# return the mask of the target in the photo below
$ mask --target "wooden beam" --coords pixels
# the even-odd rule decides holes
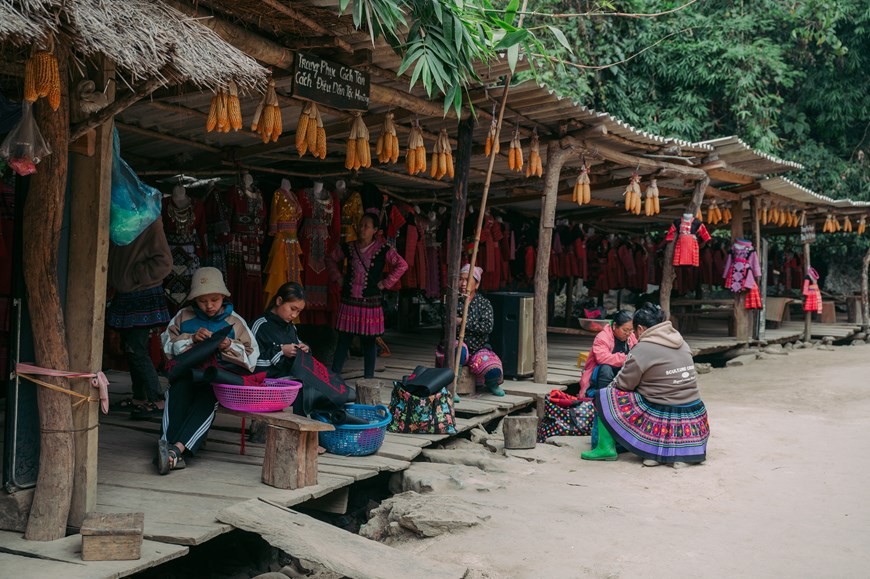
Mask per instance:
[[[195,147],[213,153],[221,153],[222,149],[193,140],[177,137],[151,129],[144,128],[134,125],[117,122],[115,123],[119,130],[133,133],[177,144],[189,147]]]
[[[715,179],[720,181],[724,181],[730,183],[747,185],[755,182],[756,180],[754,177],[737,173],[723,169],[709,169],[707,172],[711,179]]]
[[[707,173],[698,168],[684,166],[666,162],[634,156],[611,148],[599,143],[576,139],[573,135],[561,140],[565,143],[576,148],[578,155],[582,149],[587,156],[596,156],[627,167],[635,167],[656,170],[660,177],[679,177],[687,180],[698,181],[707,178]]]
[[[717,199],[721,199],[731,201],[741,201],[742,197],[739,193],[735,193],[727,191],[710,186],[708,186],[705,195],[706,196]]]
[[[360,174],[364,174],[367,172],[384,175],[402,180],[409,183],[415,183],[426,186],[430,188],[447,188],[452,187],[451,183],[434,179],[408,175],[407,173],[400,171],[392,171],[373,166],[365,169],[360,169]]]
[[[67,333],[66,338],[71,367],[77,371],[94,373],[101,370],[105,321],[112,165],[113,122],[111,118],[96,128],[95,153],[93,157],[71,156],[69,227],[70,231],[65,318]],[[87,513],[96,510],[99,403],[80,404],[73,409],[73,425],[75,429],[75,468],[72,499],[68,522],[69,526],[76,528],[80,527]],[[107,96],[111,102],[114,97],[115,72],[113,63],[104,57],[96,59],[100,65],[87,76],[101,86],[108,86]],[[93,395],[94,390],[88,379],[71,380],[71,389],[85,395]]]
[[[147,80],[135,87],[134,90],[126,94],[121,98],[111,103],[107,106],[76,125],[71,130],[70,141],[75,141],[89,130],[103,124],[146,96],[148,96],[158,88],[164,85],[164,80],[156,77]]]

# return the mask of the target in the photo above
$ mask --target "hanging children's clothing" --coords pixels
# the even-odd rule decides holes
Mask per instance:
[[[294,193],[288,189],[280,188],[274,193],[270,215],[269,228],[269,235],[274,236],[266,266],[267,280],[264,290],[266,304],[284,283],[291,282],[302,283],[302,266],[301,259],[302,251],[297,235],[299,223],[302,217],[302,207]]]
[[[748,309],[761,309],[762,305],[758,282],[761,276],[761,269],[756,252],[751,241],[739,239],[734,242],[727,258],[723,277],[725,281],[725,287],[731,291],[737,293],[743,291],[747,291],[744,307]]]
[[[815,312],[821,314],[823,310],[821,292],[818,284],[819,274],[814,268],[809,267],[804,279],[803,288],[802,292],[804,296],[804,311]]]
[[[303,280],[306,293],[306,307],[300,316],[300,324],[329,324],[333,319],[332,313],[337,311],[338,285],[334,289],[329,287],[329,274],[327,270],[327,257],[336,244],[340,235],[340,210],[336,195],[321,189],[319,194],[310,189],[299,193],[299,200],[302,206],[304,218],[300,237],[304,257]],[[334,294],[330,304],[330,291]]]
[[[225,279],[227,271],[227,257],[226,246],[229,239],[229,223],[228,218],[229,210],[216,186],[210,190],[203,201],[205,216],[207,254],[203,264],[208,267],[214,267],[221,271]]]
[[[670,242],[676,238],[676,243],[674,251],[673,265],[678,266],[685,265],[699,267],[699,239],[704,244],[712,238],[703,223],[692,215],[684,214],[679,220],[675,220],[668,231],[665,240]]]
[[[188,294],[193,273],[200,268],[201,262],[206,254],[206,235],[205,212],[203,205],[198,200],[188,199],[186,207],[178,207],[172,197],[168,197],[163,204],[162,216],[165,233],[172,257],[172,269],[164,281],[164,290],[172,313],[178,310],[184,303]]]

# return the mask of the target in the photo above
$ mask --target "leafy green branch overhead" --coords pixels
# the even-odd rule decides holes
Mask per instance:
[[[519,27],[520,0],[512,0],[505,5],[496,6],[488,0],[354,0],[351,7],[354,23],[357,27],[366,30],[373,39],[383,38],[403,58],[399,74],[411,71],[410,86],[420,82],[431,98],[436,93],[444,96],[445,113],[452,108],[460,112],[469,86],[480,80],[474,69],[476,64],[493,60],[504,54],[507,58],[512,71],[516,69],[521,47],[527,52],[547,52],[543,37],[551,37],[554,44],[564,50],[572,50],[566,37],[557,26],[547,25],[535,29]],[[341,0],[340,8],[343,13],[351,4],[350,0]]]

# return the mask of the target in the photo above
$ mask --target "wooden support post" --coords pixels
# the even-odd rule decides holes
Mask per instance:
[[[381,400],[380,393],[383,382],[378,379],[360,379],[356,381],[356,403],[366,405],[376,406],[381,404]]]
[[[660,305],[664,311],[666,321],[670,318],[670,303],[671,293],[675,276],[673,261],[675,245],[675,241],[671,241],[665,247],[662,277],[660,288]],[[684,213],[695,215],[701,205],[706,189],[710,181],[707,176],[696,182],[692,198]]]
[[[812,311],[805,312],[804,329],[804,341],[808,343],[811,339]],[[804,271],[805,275],[808,275],[811,265],[810,260],[810,247],[809,242],[803,242],[803,251]]]
[[[104,337],[111,189],[113,122],[111,118],[96,129],[95,154],[91,157],[72,154],[70,170],[70,231],[65,321],[68,332],[66,338],[72,370],[80,372],[96,372],[102,369],[103,336]],[[72,500],[68,523],[72,527],[80,527],[87,513],[96,509],[99,403],[81,404],[73,410],[73,423],[75,430],[75,467]],[[98,86],[109,86],[108,97],[112,100],[115,82],[107,82],[114,77],[114,65],[102,58],[103,68],[92,76]],[[86,378],[71,381],[71,387],[79,393],[90,395],[95,391]]]
[[[536,444],[536,437],[538,421],[538,416],[506,416],[503,423],[503,428],[505,449],[527,449],[534,448]]]
[[[870,273],[870,248],[868,250],[863,258],[862,267],[862,277],[861,282],[862,292],[861,297],[863,320],[862,329],[866,334],[870,329],[870,294],[870,288],[868,288],[868,273]]]
[[[459,274],[462,254],[464,222],[468,196],[468,181],[474,124],[472,118],[459,122],[458,141],[453,195],[448,236],[447,274],[448,279],[444,313],[445,317],[445,334],[442,339],[445,346],[445,361],[448,367],[453,368],[455,361],[455,344],[457,333],[457,322]]]
[[[36,120],[45,140],[53,152],[42,160],[37,171],[30,179],[30,185],[24,209],[23,226],[23,269],[28,307],[34,336],[35,363],[42,368],[70,370],[63,311],[60,300],[58,276],[58,253],[63,220],[68,167],[69,119],[68,65],[69,49],[64,42],[54,44],[58,62],[62,96],[59,109],[53,113],[45,100],[34,103]],[[40,429],[40,459],[38,479],[25,535],[28,540],[50,541],[64,537],[70,508],[73,481],[74,437],[70,395],[37,386]],[[62,388],[67,388],[67,380],[45,376],[44,380]]]
[[[762,238],[761,233],[760,215],[762,211],[761,199],[757,196],[751,198],[751,218],[753,233],[753,239],[759,258],[761,270],[761,278],[757,280],[758,289],[761,299],[762,308],[756,311],[757,318],[756,319],[754,336],[758,340],[764,340],[766,327],[766,300],[768,256],[768,249],[766,241]]]
[[[745,307],[745,292],[739,292],[734,297],[734,333],[738,340],[749,340],[751,333],[751,323],[750,325],[751,313]],[[738,201],[732,205],[731,237],[732,245],[737,239],[745,238],[744,227],[744,216],[743,201]]]
[[[561,170],[567,158],[576,153],[572,145],[565,147],[557,140],[551,140],[547,147],[547,162],[544,177],[544,194],[541,211],[534,283],[534,344],[535,348],[534,381],[543,384],[547,384],[547,369],[548,357],[547,344],[549,263]]]

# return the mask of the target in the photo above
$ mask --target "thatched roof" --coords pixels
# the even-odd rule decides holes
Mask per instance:
[[[55,23],[59,23],[59,42],[67,41],[78,51],[86,56],[102,54],[112,60],[121,70],[134,79],[158,78],[167,84],[190,82],[199,87],[213,89],[226,86],[229,81],[235,81],[243,91],[252,89],[265,82],[267,71],[254,60],[226,42],[205,26],[158,0],[125,0],[121,2],[110,0],[8,0],[0,4],[0,41],[7,40],[16,44],[23,44],[49,36],[53,31]]]

